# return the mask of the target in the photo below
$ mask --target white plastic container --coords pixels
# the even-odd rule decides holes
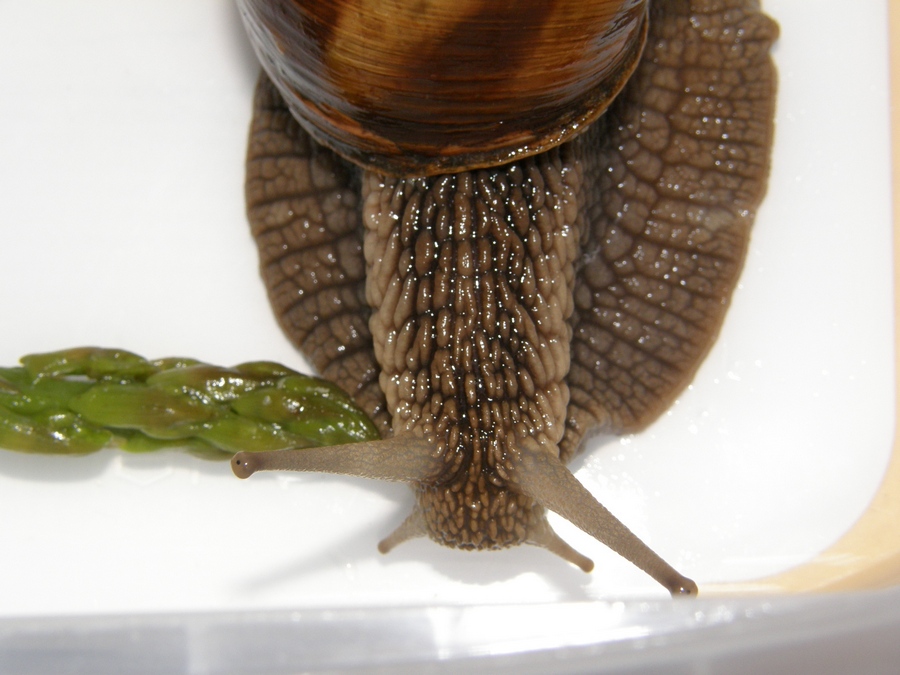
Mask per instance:
[[[793,667],[825,672],[883,672],[884,658],[897,659],[898,590],[876,591],[900,581],[900,462],[895,460],[894,249],[891,209],[887,4],[882,0],[861,3],[850,21],[843,3],[768,0],[763,5],[783,26],[775,54],[781,85],[770,192],[759,215],[744,275],[721,337],[692,385],[666,415],[641,435],[599,441],[574,464],[580,479],[646,541],[702,586],[700,600],[675,602],[637,571],[561,520],[553,521],[563,536],[598,563],[589,577],[537,549],[466,555],[417,540],[381,557],[374,546],[405,514],[412,500],[405,487],[322,476],[263,476],[239,483],[227,468],[173,453],[142,457],[108,451],[77,459],[0,453],[0,672],[169,673],[281,672],[357,668],[462,668],[474,657],[511,670],[755,672]],[[0,363],[11,366],[22,354],[86,344],[123,347],[151,357],[184,354],[225,365],[263,357],[303,368],[269,313],[243,211],[243,155],[256,67],[233,4],[220,0],[139,3],[8,0],[0,4],[0,216],[3,243],[0,271]],[[853,593],[792,595],[839,588]]]

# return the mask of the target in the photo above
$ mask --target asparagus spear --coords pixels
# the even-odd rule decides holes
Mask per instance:
[[[86,454],[111,445],[136,453],[177,446],[209,459],[229,458],[235,453],[342,444],[379,438],[373,423],[341,389],[326,381],[302,374],[276,363],[260,361],[224,368],[185,358],[149,360],[125,350],[85,347],[22,357],[20,367],[0,368],[0,448],[36,453],[61,454]]]

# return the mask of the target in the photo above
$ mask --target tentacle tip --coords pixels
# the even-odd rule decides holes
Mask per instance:
[[[259,467],[259,460],[251,453],[243,452],[239,452],[231,459],[231,466],[234,473],[238,478],[245,479],[257,471]]]
[[[668,586],[668,589],[673,598],[682,596],[687,597],[694,597],[698,595],[699,591],[697,584],[692,580],[686,577],[680,577],[674,580],[672,584]]]
[[[377,546],[379,553],[383,554],[387,554],[392,550],[393,546],[388,540],[389,539],[384,539],[379,542]]]

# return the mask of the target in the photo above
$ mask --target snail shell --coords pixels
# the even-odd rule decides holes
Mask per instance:
[[[485,2],[481,0],[454,2],[423,2],[360,0],[334,3],[288,0],[245,0],[241,7],[260,61],[303,127],[318,141],[350,160],[373,169],[401,175],[425,175],[497,165],[544,151],[572,137],[606,109],[633,72],[645,44],[648,6],[645,0]]]
[[[462,549],[491,549],[526,543],[543,546],[588,571],[593,563],[561,540],[547,524],[545,508],[557,512],[640,567],[674,593],[696,593],[696,585],[662,560],[601,505],[565,467],[588,432],[618,433],[642,428],[664,410],[689,381],[716,336],[741,267],[753,216],[766,188],[776,77],[767,53],[778,31],[753,0],[673,0],[656,2],[530,3],[515,5],[439,1],[379,3],[241,0],[242,13],[267,73],[257,90],[247,165],[248,210],[272,304],[285,330],[321,373],[347,390],[381,427],[386,441],[287,453],[235,456],[237,475],[273,468],[348,474],[408,482],[418,498],[413,514],[379,546],[384,551],[411,537],[422,536]],[[548,77],[544,58],[554,58],[566,76]],[[445,20],[416,30],[416,14]],[[592,60],[597,51],[612,65],[605,69]]]

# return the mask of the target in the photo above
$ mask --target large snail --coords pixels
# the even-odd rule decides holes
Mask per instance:
[[[689,382],[716,335],[740,271],[754,214],[766,188],[776,79],[768,53],[778,29],[753,0],[560,0],[556,2],[239,0],[243,18],[266,73],[257,88],[247,167],[248,210],[272,304],[287,334],[323,374],[350,392],[379,425],[386,440],[366,444],[271,454],[237,455],[233,468],[240,475],[273,468],[346,474],[409,482],[417,496],[415,511],[378,547],[385,552],[406,539],[426,535],[442,544],[467,549],[500,548],[522,543],[541,545],[589,572],[593,563],[560,540],[547,523],[545,509],[555,511],[624,556],[674,593],[696,593],[696,585],[664,562],[603,507],[566,468],[587,433],[635,431],[652,421]]]

